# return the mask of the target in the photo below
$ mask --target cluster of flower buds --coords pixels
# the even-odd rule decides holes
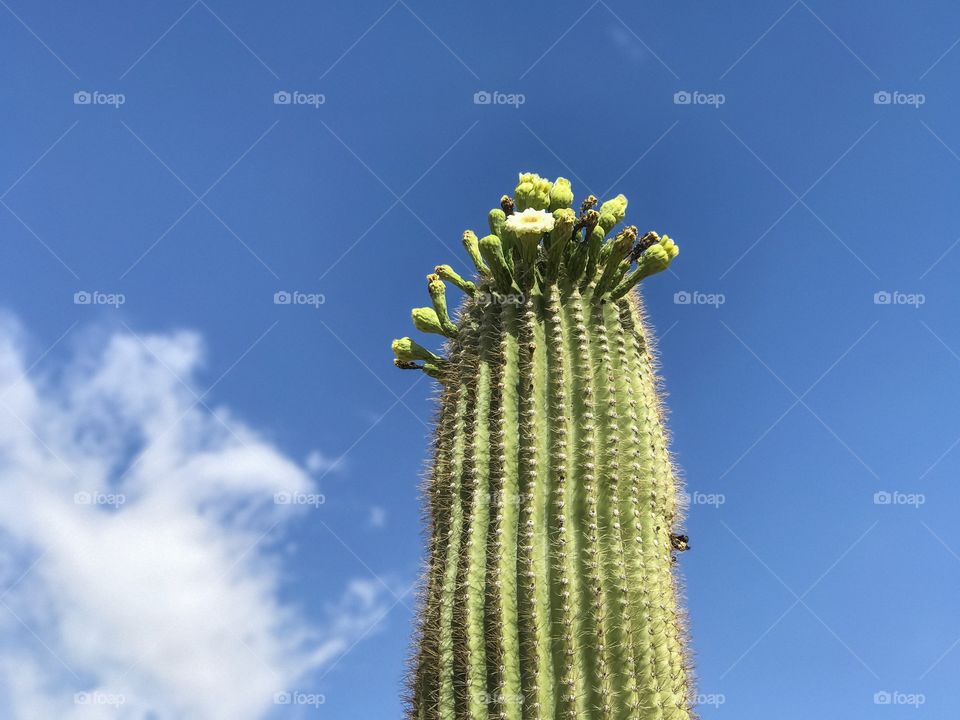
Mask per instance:
[[[533,173],[522,173],[512,196],[503,195],[499,206],[488,213],[489,234],[481,238],[471,230],[464,231],[463,244],[477,272],[475,281],[466,280],[449,265],[438,265],[427,279],[432,306],[413,309],[412,314],[414,326],[421,331],[456,338],[458,329],[447,309],[444,281],[450,282],[471,298],[481,291],[529,294],[557,284],[561,290],[592,288],[593,298],[619,300],[645,278],[666,269],[680,250],[670,237],[651,231],[641,236],[634,225],[613,231],[625,218],[628,199],[622,194],[601,203],[591,194],[581,204],[578,212],[574,210],[574,194],[569,180],[559,177],[552,182]],[[406,348],[419,346],[407,337],[394,342],[397,367],[423,370],[435,377],[441,376],[443,358],[410,355]]]

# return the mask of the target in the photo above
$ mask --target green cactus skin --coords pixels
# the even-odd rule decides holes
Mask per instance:
[[[633,226],[611,233],[624,216],[627,201],[621,194],[594,210],[597,198],[587,197],[575,222],[569,181],[559,177],[553,184],[531,173],[521,174],[516,203],[505,195],[490,227],[496,231],[479,242],[470,230],[463,236],[478,277],[468,282],[447,265],[427,278],[435,314],[422,307],[413,314],[419,329],[448,336],[443,358],[405,338],[393,342],[398,368],[423,370],[442,384],[432,465],[425,489],[430,537],[416,650],[410,679],[409,717],[415,720],[500,720],[593,719],[688,720],[693,717],[682,608],[673,567],[676,551],[688,549],[686,536],[676,534],[681,520],[680,489],[668,449],[651,342],[636,284],[667,267],[679,251],[672,239],[650,232],[641,237]],[[442,282],[449,280],[467,294],[455,321],[447,317]]]

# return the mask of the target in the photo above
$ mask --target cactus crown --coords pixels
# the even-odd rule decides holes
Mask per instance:
[[[622,226],[628,204],[623,194],[601,203],[591,194],[575,209],[570,181],[523,173],[514,192],[488,213],[489,235],[464,232],[463,243],[477,276],[467,280],[445,264],[426,277],[430,306],[411,311],[416,329],[446,337],[445,357],[405,337],[392,343],[397,367],[421,370],[442,383],[431,469],[425,487],[430,538],[417,645],[410,682],[410,717],[419,720],[504,720],[589,719],[689,720],[692,716],[683,624],[672,567],[676,552],[688,549],[687,537],[678,533],[680,494],[668,450],[652,356],[636,286],[642,279],[667,268],[679,250],[669,237]],[[467,295],[454,320],[447,305],[447,282]]]
[[[670,237],[651,231],[640,237],[634,225],[612,232],[626,215],[627,198],[621,194],[605,202],[597,209],[598,199],[592,195],[583,200],[577,213],[573,209],[574,195],[569,180],[559,176],[553,183],[533,173],[521,173],[513,197],[503,195],[499,208],[492,209],[488,216],[489,234],[480,239],[473,230],[464,231],[463,244],[477,271],[478,282],[465,280],[448,265],[439,265],[427,278],[432,308],[416,308],[412,312],[414,326],[420,331],[456,337],[458,327],[451,319],[446,305],[444,280],[449,281],[470,297],[476,297],[478,290],[503,294],[521,294],[555,285],[566,292],[575,287],[582,292],[591,286],[594,299],[621,299],[644,278],[666,269],[680,250]],[[439,378],[440,358],[415,358],[397,351],[395,365],[403,369],[421,369]]]

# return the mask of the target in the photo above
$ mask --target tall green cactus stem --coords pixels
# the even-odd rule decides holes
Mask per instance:
[[[464,244],[478,275],[469,281],[448,265],[441,265],[427,278],[432,307],[416,308],[412,317],[418,330],[446,336],[445,357],[405,337],[393,343],[397,367],[422,370],[442,383],[432,470],[425,486],[430,534],[417,647],[410,684],[410,718],[417,720],[627,720],[688,720],[693,717],[683,621],[673,563],[688,541],[680,532],[680,490],[668,450],[651,343],[636,285],[668,267],[679,251],[673,239],[630,226],[614,230],[624,219],[628,201],[621,194],[601,204],[591,195],[575,211],[571,183],[525,173],[513,195],[488,214],[489,236],[464,233]],[[448,313],[444,280],[463,291],[465,298],[453,319]]]

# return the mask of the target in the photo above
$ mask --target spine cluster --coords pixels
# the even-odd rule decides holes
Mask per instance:
[[[467,230],[462,241],[477,273],[470,281],[445,264],[426,278],[431,306],[412,310],[415,328],[447,337],[444,357],[405,337],[392,343],[398,368],[423,370],[442,384],[433,461],[426,487],[430,529],[429,553],[410,691],[410,717],[419,720],[497,720],[594,719],[687,720],[692,717],[682,615],[672,566],[676,552],[687,548],[687,537],[679,534],[679,490],[668,449],[651,350],[636,287],[641,280],[666,268],[679,250],[669,237],[622,225],[628,201],[621,195],[601,204],[591,195],[574,211],[571,183],[522,173],[513,196],[505,196],[488,217],[490,233],[481,238]],[[455,320],[447,309],[447,283],[466,295]]]

